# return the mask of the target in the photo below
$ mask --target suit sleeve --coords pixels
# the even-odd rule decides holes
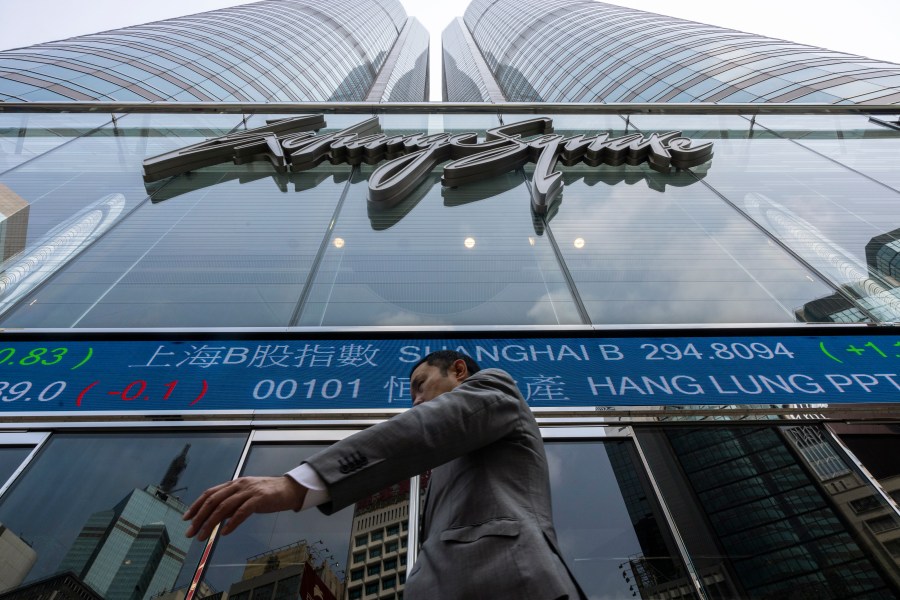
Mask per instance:
[[[474,374],[455,389],[379,424],[351,436],[312,456],[307,462],[327,485],[331,501],[318,507],[329,514],[401,480],[406,479],[497,441],[521,426],[522,411],[529,410],[510,375],[500,370],[485,370]]]

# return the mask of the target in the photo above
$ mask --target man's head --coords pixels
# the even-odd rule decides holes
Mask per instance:
[[[429,354],[413,366],[410,376],[410,392],[414,406],[423,403],[453,389],[474,373],[478,372],[480,368],[475,361],[466,355],[452,350],[441,350]]]

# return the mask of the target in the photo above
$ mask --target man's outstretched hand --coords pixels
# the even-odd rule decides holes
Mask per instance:
[[[222,531],[223,536],[229,534],[253,513],[269,513],[287,510],[299,510],[302,506],[308,489],[287,476],[279,477],[242,477],[208,489],[194,502],[183,516],[183,520],[192,520],[191,526],[186,533],[187,537],[196,537],[201,541],[208,539],[215,527],[227,519]]]

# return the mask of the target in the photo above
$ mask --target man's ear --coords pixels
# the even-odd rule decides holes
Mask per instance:
[[[460,359],[456,359],[452,365],[452,369],[455,379],[459,382],[464,381],[469,375],[467,366],[464,360]]]

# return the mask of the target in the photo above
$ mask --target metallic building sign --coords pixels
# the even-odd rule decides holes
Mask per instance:
[[[664,337],[646,331],[627,334],[562,332],[559,337],[541,337],[532,332],[496,336],[428,333],[398,336],[305,334],[136,334],[6,335],[0,345],[0,414],[101,411],[135,412],[162,411],[182,413],[229,410],[368,409],[404,408],[410,406],[409,371],[428,352],[448,347],[471,355],[483,368],[500,367],[513,375],[530,406],[567,408],[628,406],[777,405],[896,403],[900,400],[900,335],[888,328],[843,330],[831,328],[811,335],[807,329],[762,334],[720,331],[704,335],[686,331]]]
[[[262,160],[271,162],[278,172],[309,170],[326,160],[334,164],[374,164],[384,161],[369,177],[369,202],[387,209],[397,204],[426,179],[437,165],[449,161],[443,168],[442,184],[451,187],[477,182],[534,163],[535,169],[532,184],[532,207],[537,214],[544,214],[563,189],[562,174],[554,170],[558,162],[568,166],[582,162],[591,166],[647,163],[654,170],[663,173],[700,165],[713,157],[712,142],[698,144],[676,131],[644,137],[640,132],[611,139],[607,133],[566,137],[553,133],[552,118],[541,117],[488,129],[483,142],[478,142],[476,133],[407,134],[390,136],[383,133],[376,116],[339,131],[322,135],[314,133],[327,125],[322,115],[308,115],[270,122],[265,126],[208,140],[144,160],[144,181],[150,182],[231,160],[236,164]]]

